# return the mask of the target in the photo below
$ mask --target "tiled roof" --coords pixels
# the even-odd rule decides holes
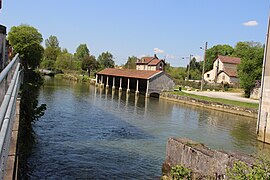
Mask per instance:
[[[237,71],[233,69],[227,68],[224,69],[224,70],[219,73],[223,72],[225,73],[230,77],[238,77]]]
[[[114,76],[123,77],[133,78],[144,79],[149,79],[149,78],[162,72],[163,71],[157,71],[139,70],[125,69],[121,69],[107,68],[97,73],[97,74],[104,75]]]
[[[154,59],[147,65],[152,66],[150,65],[155,66],[163,60],[155,59]]]
[[[218,58],[216,59],[220,59],[221,62],[225,63],[236,64],[240,64],[241,60],[241,59],[236,57],[224,56],[218,55]]]

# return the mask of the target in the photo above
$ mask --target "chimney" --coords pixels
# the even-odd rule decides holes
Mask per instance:
[[[157,55],[155,54],[154,53],[154,58],[158,59]]]

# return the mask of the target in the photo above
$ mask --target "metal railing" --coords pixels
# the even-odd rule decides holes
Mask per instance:
[[[13,124],[15,119],[16,113],[16,101],[18,93],[20,86],[22,74],[21,70],[21,66],[20,61],[18,53],[7,66],[3,70],[0,74],[0,105],[1,103],[0,110],[0,165],[0,179],[4,178],[9,151],[10,143],[12,132]]]

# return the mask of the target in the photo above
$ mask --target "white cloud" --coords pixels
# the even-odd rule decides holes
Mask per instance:
[[[165,51],[158,48],[154,48],[154,52],[157,54],[163,54]]]
[[[175,56],[173,55],[168,54],[165,56],[167,60],[167,58],[170,59],[175,59]]]
[[[248,21],[243,23],[242,25],[247,26],[257,26],[258,24],[258,22],[253,20],[252,21]]]
[[[199,55],[195,55],[192,57],[195,57],[197,62],[202,61],[203,61],[203,57]]]

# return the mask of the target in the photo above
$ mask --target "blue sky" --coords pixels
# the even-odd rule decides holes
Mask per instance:
[[[8,28],[22,24],[27,24],[36,27],[46,40],[51,35],[57,36],[60,42],[60,46],[69,50],[69,52],[74,53],[79,44],[83,43],[87,44],[91,54],[96,56],[105,51],[109,51],[114,55],[116,64],[124,64],[128,57],[133,55],[139,57],[145,55],[153,55],[155,51],[160,58],[164,58],[174,66],[186,66],[188,59],[181,59],[192,54],[202,58],[204,52],[200,48],[207,40],[209,47],[219,44],[228,44],[233,46],[240,41],[254,41],[264,43],[266,34],[269,9],[269,0],[76,0],[3,0],[3,5],[0,15],[0,24],[4,24]]]

